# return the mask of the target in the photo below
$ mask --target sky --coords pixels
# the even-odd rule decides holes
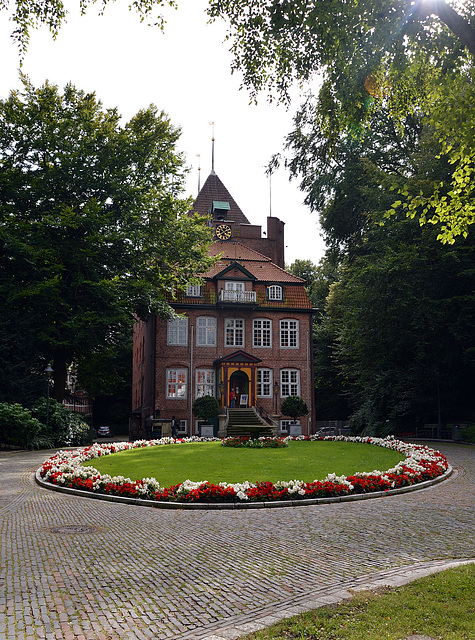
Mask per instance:
[[[211,170],[211,142],[214,127],[215,147],[215,171],[252,224],[259,224],[266,230],[266,219],[270,212],[285,222],[286,265],[303,258],[318,263],[325,250],[316,215],[303,204],[304,195],[283,168],[273,174],[271,184],[265,173],[265,167],[273,154],[282,150],[285,136],[292,130],[292,117],[300,102],[297,90],[289,110],[282,104],[269,104],[263,95],[255,106],[244,88],[240,91],[240,76],[231,72],[231,55],[224,40],[226,28],[223,22],[208,24],[205,12],[207,0],[178,0],[178,9],[165,8],[163,12],[167,21],[164,32],[141,22],[137,14],[128,10],[127,0],[107,5],[104,16],[98,16],[99,7],[91,6],[84,17],[79,15],[78,0],[65,0],[69,15],[55,42],[46,27],[33,32],[22,69],[36,87],[48,80],[62,88],[69,82],[87,92],[94,92],[106,108],[116,107],[126,122],[139,110],[153,104],[167,113],[173,125],[181,128],[182,134],[177,148],[185,153],[189,173],[186,195],[197,197],[199,180],[203,184]],[[5,10],[0,13],[0,98],[6,98],[11,90],[20,88],[18,47],[9,38],[13,27]]]

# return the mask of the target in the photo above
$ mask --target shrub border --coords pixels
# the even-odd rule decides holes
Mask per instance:
[[[54,484],[43,479],[42,474],[47,475],[45,468],[60,454],[70,456],[72,451],[60,451],[50,458],[36,471],[35,478],[37,483],[44,488],[72,495],[110,501],[118,503],[168,509],[204,510],[202,509],[222,510],[271,508],[325,504],[356,501],[406,493],[432,486],[448,478],[454,471],[441,453],[425,446],[407,443],[395,440],[391,437],[384,440],[375,438],[349,438],[339,436],[326,438],[306,437],[290,438],[296,440],[320,440],[358,442],[388,447],[398,450],[398,445],[407,452],[423,451],[430,456],[436,454],[440,461],[445,461],[445,468],[440,474],[428,480],[418,481],[413,477],[414,483],[395,488],[389,488],[382,491],[374,491],[316,498],[288,499],[284,500],[272,499],[254,501],[228,502],[192,502],[157,500],[101,493]],[[176,443],[171,438],[158,441],[138,441],[134,443],[127,443],[133,448]],[[79,455],[90,448],[86,446],[75,453]],[[107,449],[103,453],[111,454],[110,445],[105,445]],[[360,477],[371,476],[371,474],[362,473]],[[202,441],[207,439],[194,439],[189,441]],[[400,464],[405,465],[403,460]]]

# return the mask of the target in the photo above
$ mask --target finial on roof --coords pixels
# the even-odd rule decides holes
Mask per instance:
[[[196,155],[198,159],[198,194],[199,194],[201,189],[200,188],[200,169],[201,171],[200,162],[200,153],[196,154]]]
[[[214,133],[214,121],[210,121],[210,123],[208,124],[212,125],[212,163],[211,174],[214,175],[215,175],[214,164],[214,144],[215,140]]]

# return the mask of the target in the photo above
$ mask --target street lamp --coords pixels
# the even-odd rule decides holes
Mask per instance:
[[[221,404],[223,408],[225,404],[223,400],[224,390],[225,386],[223,381],[220,381],[218,385],[219,396],[221,403]]]
[[[280,386],[278,382],[276,381],[273,386],[273,390],[275,398],[275,413],[277,416],[277,400],[280,388]]]
[[[437,368],[434,370],[434,374],[436,378],[437,388],[437,408],[438,418],[437,435],[437,439],[441,439],[441,414],[440,391],[440,373],[438,369]]]
[[[46,426],[49,426],[49,403],[50,393],[51,377],[53,373],[53,369],[50,363],[49,362],[45,370],[45,373],[47,377],[47,393],[46,400],[47,398],[46,409]]]

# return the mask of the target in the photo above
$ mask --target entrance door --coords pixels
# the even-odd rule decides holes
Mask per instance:
[[[232,390],[235,395],[235,406],[236,408],[249,406],[249,380],[247,374],[241,371],[236,371],[231,375],[230,382],[230,391]]]

